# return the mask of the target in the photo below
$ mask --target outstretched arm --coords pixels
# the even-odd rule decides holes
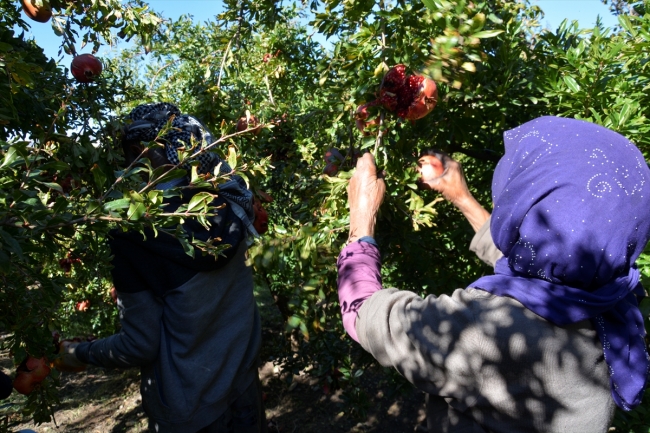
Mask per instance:
[[[385,191],[385,184],[383,179],[378,178],[374,159],[371,153],[367,153],[357,161],[357,167],[348,187],[348,197],[350,208],[350,226],[348,244],[340,254],[337,262],[338,270],[338,291],[344,328],[354,340],[358,341],[355,327],[357,312],[365,300],[382,288],[380,271],[381,265],[379,251],[373,239],[377,213],[382,202]]]
[[[418,183],[421,189],[428,189],[438,191],[449,201],[460,210],[470,223],[475,232],[478,232],[481,227],[487,222],[490,217],[490,213],[473,197],[468,188],[462,168],[461,164],[441,152],[430,151],[420,157],[417,164],[417,169],[421,176]],[[438,176],[437,171],[438,161],[441,161],[444,168],[442,175]]]

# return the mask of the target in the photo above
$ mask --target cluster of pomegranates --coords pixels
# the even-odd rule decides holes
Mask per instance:
[[[370,115],[369,108],[376,106],[382,106],[390,112],[395,112],[398,117],[413,121],[424,117],[435,108],[438,98],[437,87],[434,81],[421,75],[406,73],[406,65],[398,64],[387,72],[382,81],[379,92],[379,98],[358,107],[356,113],[356,127],[367,136],[366,128],[379,123],[378,117],[368,121]]]

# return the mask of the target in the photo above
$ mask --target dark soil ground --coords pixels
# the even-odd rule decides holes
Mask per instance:
[[[424,422],[424,394],[412,388],[396,392],[385,379],[383,369],[375,368],[365,371],[361,378],[361,387],[368,399],[359,411],[344,402],[341,391],[326,393],[316,380],[304,374],[294,376],[291,384],[280,376],[278,367],[268,360],[259,370],[265,396],[265,407],[270,433],[372,432],[377,433],[394,433],[426,431],[422,426]],[[90,367],[85,372],[74,374],[62,373],[60,390],[61,404],[56,408],[55,421],[37,426],[30,422],[20,422],[17,416],[11,428],[15,430],[30,428],[40,433],[50,432],[73,433],[135,433],[147,431],[147,419],[142,409],[139,388],[139,372],[135,370],[119,371]],[[258,303],[262,314],[265,339],[272,338],[282,329],[281,320],[269,295],[258,293]],[[24,397],[14,392],[10,398],[1,402],[2,413],[15,409]],[[0,355],[0,368],[8,374],[13,375],[13,368],[7,353]],[[270,359],[268,351],[263,350],[263,359]],[[354,417],[350,412],[358,412]]]

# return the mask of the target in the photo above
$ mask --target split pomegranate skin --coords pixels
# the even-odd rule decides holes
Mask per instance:
[[[379,98],[359,106],[355,113],[355,122],[357,127],[364,135],[368,135],[367,127],[379,124],[379,119],[375,117],[368,122],[369,114],[368,109],[374,106],[382,106],[390,112],[395,112],[397,116],[403,119],[413,121],[423,118],[435,108],[438,100],[437,86],[434,81],[422,75],[416,74],[407,74],[406,66],[401,63],[389,69],[383,79],[379,91]]]

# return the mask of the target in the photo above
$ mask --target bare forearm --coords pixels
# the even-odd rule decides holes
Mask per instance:
[[[490,218],[490,214],[470,193],[452,202],[467,219],[476,233]]]

